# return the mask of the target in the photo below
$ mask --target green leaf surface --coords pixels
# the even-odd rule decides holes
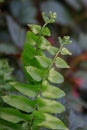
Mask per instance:
[[[27,66],[31,63],[29,62],[34,56],[35,50],[34,45],[36,45],[38,37],[39,36],[37,36],[31,32],[29,30],[26,34],[26,38],[24,46],[24,49],[22,53],[22,60],[24,65]]]
[[[42,67],[46,68],[50,65],[51,61],[52,60],[44,56],[35,56],[35,57],[38,61]]]
[[[33,125],[32,128],[32,130],[39,130],[39,127]]]
[[[50,42],[43,36],[41,36],[39,40],[39,45],[38,46],[39,48],[44,50],[45,48],[46,50],[46,46],[50,46]]]
[[[28,115],[24,114],[21,113],[21,112],[16,109],[11,108],[1,107],[0,110],[0,118],[1,118],[8,121],[13,123],[17,123],[21,121],[29,121],[30,119],[30,117]]]
[[[42,35],[46,36],[50,36],[51,34],[51,33],[48,27],[44,27],[46,28],[43,28],[42,33]]]
[[[61,51],[61,55],[72,55],[72,54],[67,48],[63,47]]]
[[[39,48],[36,52],[36,57],[37,55],[41,56],[45,56],[44,52],[40,49]]]
[[[34,122],[34,125],[39,126],[40,126],[50,129],[64,130],[68,130],[64,124],[61,120],[51,115],[44,113],[38,112],[34,112],[34,115],[36,119]]]
[[[28,66],[30,64],[29,61],[33,58],[35,50],[35,48],[27,43],[25,43],[24,46],[24,50],[22,54],[22,61],[24,65],[24,66]]]
[[[0,119],[0,130],[25,130],[20,126],[22,125],[13,123]]]
[[[17,82],[11,82],[10,84],[20,92],[25,95],[29,97],[34,97],[38,94],[37,93],[39,90],[41,86],[40,84],[35,85],[29,84],[25,84]]]
[[[37,99],[38,105],[38,110],[46,113],[60,113],[65,111],[63,110],[65,110],[63,105],[61,103],[51,100],[38,97]]]
[[[64,80],[63,76],[58,72],[54,70],[56,69],[52,68],[49,72],[48,79],[50,82],[55,83],[63,83],[64,81]]]
[[[4,101],[5,102],[10,105],[16,108],[25,112],[29,112],[28,113],[33,111],[33,108],[35,104],[35,101],[33,101],[23,96],[17,96],[13,95],[11,96],[4,96],[2,97]]]
[[[42,12],[42,17],[45,23],[46,22],[49,20],[49,19],[47,15],[45,14],[47,13]]]
[[[51,55],[55,55],[58,50],[56,47],[51,46],[50,42],[45,38],[42,36],[39,40],[39,48],[43,50],[47,50]]]
[[[26,33],[26,38],[25,43],[27,43],[33,46],[36,45],[38,38],[38,36],[37,36],[33,33],[29,31]]]
[[[58,49],[55,47],[51,46],[47,46],[46,49],[51,55],[55,55],[57,53]]]
[[[44,73],[43,71],[37,68],[32,66],[28,66],[27,68],[26,66],[26,69],[29,75],[36,81],[41,81],[43,77]]]
[[[31,31],[35,34],[39,34],[41,30],[41,26],[33,24],[29,24],[31,25],[28,24],[29,28],[30,26]]]
[[[71,68],[69,66],[62,58],[58,57],[57,56],[55,63],[56,67],[61,68]]]
[[[63,91],[59,88],[49,84],[47,81],[44,81],[42,85],[42,96],[46,98],[54,99],[64,97],[62,96],[66,96],[65,95],[64,91]]]

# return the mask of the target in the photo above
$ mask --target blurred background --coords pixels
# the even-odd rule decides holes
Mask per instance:
[[[52,36],[47,39],[51,42],[51,44],[55,46],[59,46],[57,39],[58,36],[63,36],[67,35],[71,36],[72,44],[67,46],[68,49],[72,52],[72,56],[68,56],[63,58],[67,61],[71,68],[68,70],[62,70],[62,72],[65,78],[65,81],[61,88],[62,89],[66,92],[66,97],[64,97],[61,101],[65,106],[66,104],[66,112],[61,115],[60,117],[68,126],[70,130],[87,130],[87,0],[0,0],[0,87],[0,96],[3,93],[7,92],[6,87],[6,86],[10,87],[5,81],[9,78],[13,78],[20,81],[24,81],[24,76],[22,68],[21,58],[21,54],[23,49],[23,45],[25,40],[26,31],[29,30],[27,24],[31,23],[43,25],[43,20],[41,14],[41,12],[46,12],[48,15],[49,11],[53,11],[57,13],[57,17],[55,23],[49,26],[52,32]],[[3,73],[5,74],[5,69],[7,70],[7,69],[13,74],[9,73],[6,77],[6,79],[2,80],[1,76],[2,78]],[[2,73],[1,69],[3,66],[5,68]],[[14,68],[13,73],[10,67]],[[6,60],[8,60],[9,66],[6,61]]]

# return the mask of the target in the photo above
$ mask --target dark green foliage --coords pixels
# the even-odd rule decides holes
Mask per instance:
[[[0,117],[2,120],[1,127],[2,125],[2,130],[7,127],[8,128],[10,127],[11,130],[15,130],[15,128],[22,130],[39,130],[39,129],[44,127],[49,129],[64,130],[68,130],[63,122],[52,114],[63,112],[65,109],[63,105],[55,100],[56,99],[65,96],[64,92],[58,88],[52,85],[51,83],[59,83],[57,84],[63,83],[64,79],[61,73],[55,70],[54,64],[59,68],[70,68],[67,64],[62,58],[58,57],[60,53],[61,54],[65,55],[70,54],[71,54],[67,49],[63,47],[65,43],[66,44],[70,43],[69,37],[65,37],[62,39],[61,37],[62,44],[60,44],[60,48],[53,47],[50,43],[44,36],[50,36],[50,31],[46,26],[47,24],[52,23],[54,22],[56,17],[56,13],[52,13],[51,11],[48,17],[45,13],[42,14],[45,22],[45,23],[42,28],[38,25],[32,25],[34,24],[29,25],[31,32],[27,32],[26,39],[24,47],[24,50],[22,54],[22,58],[26,75],[28,80],[28,84],[24,84],[17,82],[12,82],[10,83],[16,90],[20,92],[19,95],[14,94],[2,96],[3,101],[10,106],[6,107],[1,107],[0,110]],[[51,53],[51,57],[48,57],[45,52]],[[6,120],[6,126],[4,125],[3,127],[3,120]],[[9,125],[14,124],[15,126],[14,128]],[[7,122],[11,122],[10,124]]]
[[[11,85],[8,83],[13,80],[12,75],[11,77],[12,71],[13,69],[9,67],[9,66],[6,60],[5,59],[1,59],[0,62],[0,91],[1,91],[0,95],[2,95],[7,91],[11,89]]]

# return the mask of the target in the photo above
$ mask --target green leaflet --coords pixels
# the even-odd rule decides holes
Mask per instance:
[[[51,33],[48,27],[46,27],[42,29],[42,35],[46,36],[50,36],[51,34]]]
[[[39,126],[40,126],[50,129],[64,130],[68,130],[64,124],[61,120],[49,114],[39,112],[35,111],[37,112],[34,112],[34,118],[35,116],[34,125]]]
[[[25,130],[20,126],[22,125],[13,123],[0,119],[0,130]]]
[[[30,65],[30,60],[33,58],[35,51],[34,45],[36,45],[38,38],[38,36],[37,36],[31,32],[29,30],[26,34],[26,38],[24,46],[24,50],[22,54],[22,59],[24,66],[29,65]]]
[[[47,45],[46,49],[51,55],[55,55],[57,53],[58,49],[56,47],[48,46]]]
[[[23,96],[18,96],[12,95],[14,96],[4,96],[2,97],[4,101],[5,102],[10,105],[16,108],[25,112],[29,112],[28,113],[33,111],[33,107],[35,106],[35,101],[30,100],[27,98]]]
[[[52,68],[49,72],[48,79],[50,82],[55,83],[63,83],[64,81],[64,80],[63,76],[58,72],[54,70],[56,69]]]
[[[41,27],[38,25],[31,24],[29,25],[28,23],[28,25],[33,33],[35,34],[39,34],[41,30]]]
[[[72,55],[72,54],[67,48],[63,47],[61,51],[61,55]]]
[[[25,84],[17,82],[11,82],[10,84],[20,92],[25,95],[29,97],[34,97],[38,94],[37,93],[39,90],[41,86],[41,84],[34,85],[30,84]]]
[[[44,22],[47,22],[49,19],[47,15],[46,16],[45,12],[43,12],[42,15]]]
[[[39,48],[43,50],[47,50],[51,55],[55,55],[58,50],[56,47],[51,46],[50,42],[45,38],[42,36],[39,40]]]
[[[42,112],[51,113],[60,113],[65,111],[63,110],[65,110],[63,105],[60,103],[52,100],[46,99],[39,97],[37,98],[38,106],[38,110]]]
[[[24,46],[24,50],[22,54],[22,59],[24,66],[29,65],[30,65],[29,61],[33,58],[35,52],[35,48],[27,43],[25,43]]]
[[[29,75],[36,81],[41,81],[43,77],[44,73],[43,71],[37,68],[32,66],[28,66],[27,68],[26,66],[26,69]]]
[[[41,52],[43,51],[38,49],[36,52],[36,56],[45,56],[44,52]]]
[[[42,85],[42,96],[46,98],[54,99],[64,97],[62,96],[66,96],[65,95],[64,91],[63,91],[60,89],[52,85],[51,85],[46,81],[44,81]]]
[[[6,59],[1,59],[0,62],[0,96],[4,94],[3,93],[4,91],[8,91],[9,90],[10,92],[11,89],[11,85],[10,87],[9,82],[13,80],[13,78],[11,74],[12,74],[13,69],[11,68],[10,67]]]
[[[16,109],[12,108],[7,108],[3,107],[1,108],[0,109],[0,118],[1,118],[8,121],[13,123],[17,123],[23,121],[29,121],[31,119],[30,116],[22,113]]]
[[[38,46],[39,48],[44,50],[45,48],[46,50],[46,46],[50,46],[50,42],[43,36],[41,36],[39,40],[39,45]]]
[[[69,68],[68,64],[61,58],[59,57],[57,57],[55,63],[56,67],[61,68]]]
[[[52,60],[48,58],[45,56],[35,56],[35,57],[38,61],[42,67],[46,68],[50,65],[51,61]]]
[[[26,38],[25,43],[26,43],[33,46],[37,44],[38,36],[37,36],[33,33],[29,31],[26,33]]]

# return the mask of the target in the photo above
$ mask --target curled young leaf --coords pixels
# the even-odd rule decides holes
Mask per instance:
[[[71,37],[67,36],[62,37],[64,38],[58,37],[58,39],[61,45],[62,44],[70,44],[71,42],[70,38]]]

